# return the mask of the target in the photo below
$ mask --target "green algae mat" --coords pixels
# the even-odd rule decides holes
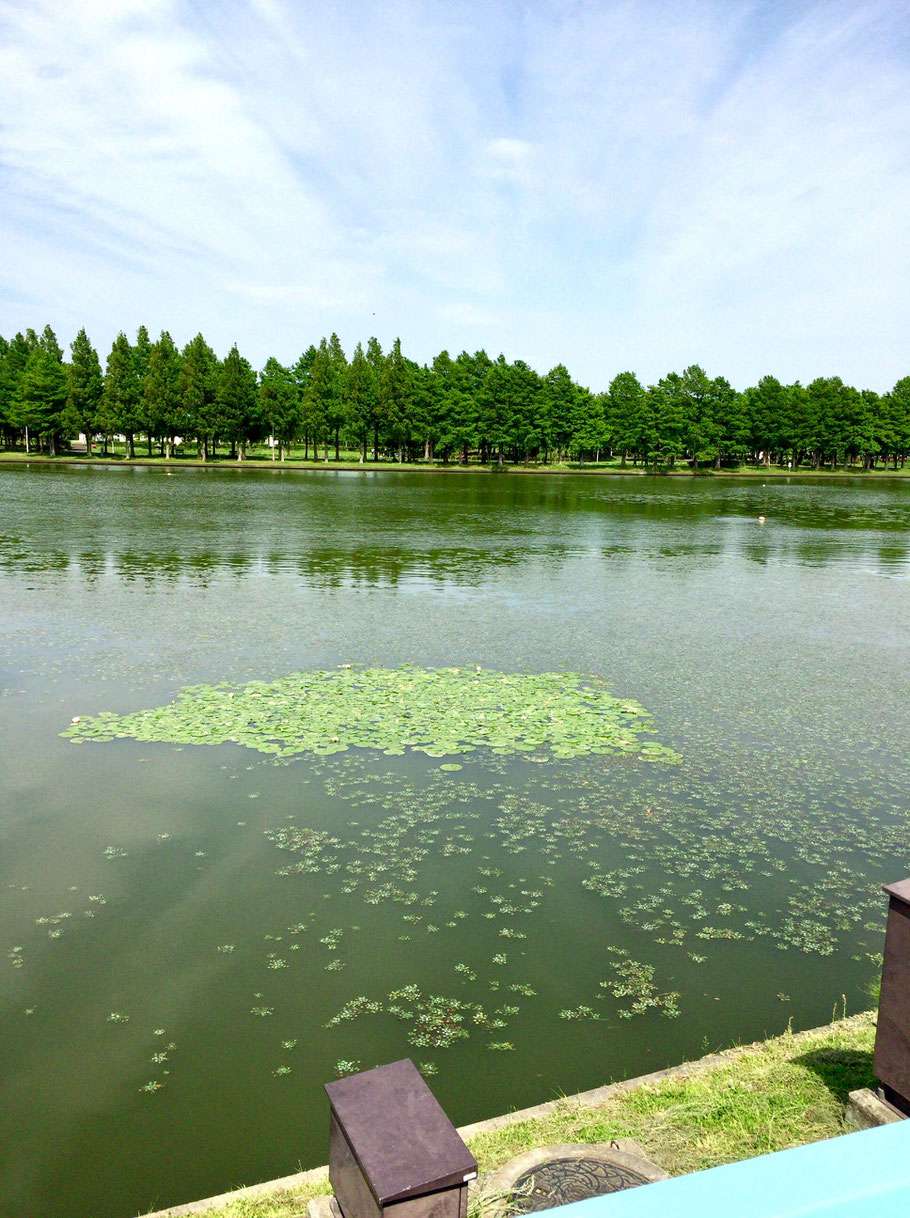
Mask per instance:
[[[475,667],[449,668],[360,668],[344,665],[332,670],[294,673],[270,683],[255,681],[240,685],[192,686],[167,705],[120,716],[110,712],[75,719],[64,735],[76,742],[129,738],[144,742],[217,745],[232,742],[281,759],[308,753],[324,756],[358,747],[400,756],[409,750],[433,757],[454,756],[486,748],[499,755],[524,754],[535,760],[570,759],[593,754],[637,754],[646,760],[672,762],[680,760],[672,749],[641,736],[655,731],[649,713],[635,701],[616,698],[602,679],[571,673],[505,674]]]

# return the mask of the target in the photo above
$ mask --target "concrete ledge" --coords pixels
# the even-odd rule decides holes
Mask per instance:
[[[560,1098],[460,1127],[458,1132],[465,1140],[481,1134],[550,1115],[567,1107],[596,1107],[616,1096],[642,1087],[655,1085],[665,1080],[700,1074],[748,1054],[759,1052],[768,1040],[762,1040],[743,1046],[738,1046],[688,1062],[633,1078],[612,1083],[584,1092]],[[189,1215],[199,1215],[241,1200],[295,1190],[316,1183],[321,1175],[329,1192],[328,1166],[322,1166],[303,1172],[148,1214],[144,1218],[182,1218]],[[830,1024],[793,1034],[792,1039],[795,1045],[829,1030]],[[864,1012],[837,1022],[848,1025],[867,1022],[871,1013]]]
[[[326,1190],[330,1189],[327,1166],[322,1166],[284,1177],[242,1188],[204,1199],[175,1206],[146,1215],[146,1218],[182,1218],[189,1215],[200,1215],[212,1210],[224,1207],[235,1202],[274,1195],[283,1192],[291,1192],[309,1185],[324,1183]]]
[[[907,1119],[902,1113],[870,1089],[864,1088],[849,1093],[848,1100],[845,1109],[845,1122],[860,1130],[872,1128],[902,1120]]]

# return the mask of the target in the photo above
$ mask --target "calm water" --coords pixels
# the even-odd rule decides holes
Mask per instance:
[[[344,1061],[366,1067],[407,1055],[437,1071],[429,1082],[457,1124],[665,1065],[716,1047],[826,1020],[835,1006],[860,1009],[881,948],[885,905],[877,885],[908,874],[910,485],[898,482],[805,484],[501,475],[314,474],[19,468],[0,472],[0,1213],[25,1218],[118,1218],[325,1162],[328,1118],[321,1087]],[[660,740],[683,755],[679,767],[611,757],[544,764],[474,753],[455,774],[428,757],[355,753],[278,765],[238,746],[176,748],[125,740],[76,747],[59,736],[74,716],[164,704],[185,684],[260,679],[343,664],[475,665],[511,672],[572,671],[598,674],[653,713]],[[468,1004],[467,1036],[445,1049],[413,1044],[415,1021],[432,995]],[[275,830],[322,829],[339,840],[333,858],[302,874],[277,874],[298,858],[278,848]],[[633,997],[616,993],[631,976],[659,1005],[628,1015]],[[361,995],[384,1009],[324,1026]],[[667,993],[678,994],[678,1017],[666,1017]]]

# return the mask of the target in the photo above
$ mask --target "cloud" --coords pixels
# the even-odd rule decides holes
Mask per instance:
[[[84,323],[100,347],[141,321],[185,341],[200,328],[222,352],[234,341],[260,366],[270,353],[286,360],[334,329],[348,349],[375,330],[386,344],[399,333],[407,353],[420,360],[469,340],[543,369],[561,361],[595,388],[631,365],[647,380],[697,360],[742,385],[766,371],[804,379],[830,371],[882,390],[907,371],[910,240],[903,217],[910,184],[910,65],[899,12],[883,3],[764,5],[745,0],[579,5],[562,0],[499,6],[464,0],[303,6],[284,0],[192,4],[185,0],[0,2],[0,241],[0,333],[51,321],[66,341]]]

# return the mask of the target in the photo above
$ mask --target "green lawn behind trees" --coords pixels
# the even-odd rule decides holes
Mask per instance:
[[[84,436],[87,456],[245,460],[252,456],[289,460],[548,466],[552,464],[613,462],[618,468],[716,470],[748,464],[820,470],[826,468],[903,469],[910,449],[910,375],[885,394],[856,389],[834,375],[787,386],[769,374],[742,392],[694,364],[645,387],[633,372],[619,372],[606,389],[596,393],[576,383],[561,363],[542,376],[523,361],[489,357],[485,351],[440,354],[423,366],[404,356],[399,338],[385,354],[376,338],[357,345],[348,360],[335,333],[308,348],[292,366],[270,357],[258,373],[234,346],[221,360],[199,333],[180,351],[166,331],[153,342],[143,326],[132,343],[123,331],[115,339],[104,366],[83,328],[73,340],[67,360],[51,327],[0,339],[0,444],[8,450],[57,456],[78,436]]]

